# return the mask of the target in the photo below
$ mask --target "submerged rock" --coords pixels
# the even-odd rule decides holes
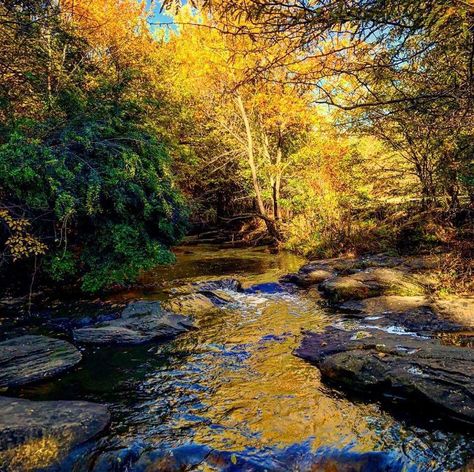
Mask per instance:
[[[412,296],[424,294],[424,288],[410,276],[404,272],[396,269],[380,268],[372,268],[361,272],[349,275],[335,277],[324,282],[320,286],[325,295],[331,300],[336,302],[354,299],[361,299],[383,295],[403,295]]]
[[[74,447],[92,438],[102,431],[110,423],[110,415],[106,406],[99,404],[83,401],[33,401],[22,399],[0,397],[0,470],[42,470],[57,463]]]
[[[38,335],[27,335],[0,342],[0,387],[14,387],[56,376],[77,364],[82,358],[80,351],[74,346],[66,341]]]
[[[116,319],[84,328],[74,330],[73,335],[75,340],[82,343],[99,344],[138,344],[150,341],[159,338],[175,336],[192,328],[193,324],[189,318],[163,310],[159,302],[145,301],[136,301],[131,303],[123,310],[121,318]]]
[[[261,450],[249,447],[242,451],[226,451],[213,449],[209,446],[196,443],[185,444],[173,449],[165,448],[160,448],[143,453],[139,459],[134,462],[128,461],[116,461],[112,469],[96,468],[93,472],[104,472],[109,469],[118,472],[145,472],[149,471],[172,472],[180,472],[186,470],[209,470],[223,472],[256,472],[319,471],[350,471],[371,472],[380,471],[391,472],[414,471],[418,469],[414,465],[390,452],[370,452],[360,453],[347,449],[340,449],[325,447],[314,450],[309,442],[305,442],[282,449],[274,447],[269,456],[269,449]]]
[[[322,333],[307,333],[304,338],[300,347],[295,351],[296,355],[318,365],[324,378],[334,381],[346,389],[382,396],[390,400],[401,399],[412,403],[417,407],[433,407],[437,412],[455,420],[474,423],[474,351],[467,348],[445,346],[434,340],[386,333],[380,330],[364,328],[363,333],[355,331],[346,331],[330,327]]]

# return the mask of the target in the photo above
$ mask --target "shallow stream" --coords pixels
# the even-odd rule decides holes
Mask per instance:
[[[155,449],[176,450],[178,454],[196,454],[196,448],[207,446],[230,454],[222,456],[230,470],[274,470],[277,465],[285,470],[456,470],[473,454],[473,440],[464,430],[452,431],[428,417],[405,411],[404,407],[388,410],[368,399],[349,397],[322,383],[317,368],[291,354],[297,346],[303,329],[319,330],[338,321],[337,316],[320,306],[315,292],[284,290],[274,284],[281,275],[296,270],[304,261],[289,253],[274,255],[264,249],[222,249],[210,246],[180,248],[176,265],[148,273],[143,282],[150,288],[119,294],[114,301],[142,298],[163,300],[169,296],[169,290],[185,282],[228,277],[238,278],[246,288],[263,283],[255,290],[231,294],[237,302],[195,319],[198,328],[168,342],[131,347],[95,348],[84,350],[84,359],[77,369],[56,379],[19,390],[14,394],[31,399],[77,399],[108,403],[112,413],[112,423],[109,430],[73,457],[64,470],[99,470],[100,458],[105,452],[125,449],[142,451]],[[335,457],[319,468],[309,469],[315,457]],[[216,470],[194,463],[189,470]],[[357,462],[367,468],[349,468]],[[192,449],[178,447],[193,444]]]

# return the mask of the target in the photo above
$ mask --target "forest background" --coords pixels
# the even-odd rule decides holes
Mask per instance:
[[[277,1],[251,0],[150,4],[129,0],[6,0],[0,4],[0,269],[3,288],[14,282],[31,290],[33,283],[76,285],[88,293],[134,282],[144,270],[173,261],[172,247],[188,233],[220,228],[230,233],[235,244],[267,244],[317,258],[373,252],[407,253],[430,252],[439,255],[440,290],[472,291],[474,176],[474,4],[469,0],[291,0]]]

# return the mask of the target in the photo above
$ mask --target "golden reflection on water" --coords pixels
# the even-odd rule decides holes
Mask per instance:
[[[314,449],[326,445],[341,447],[356,443],[355,450],[362,452],[377,449],[381,442],[380,433],[367,420],[373,416],[382,417],[377,405],[355,404],[331,394],[322,386],[318,369],[293,355],[292,351],[299,345],[302,329],[322,330],[331,320],[311,298],[305,298],[301,295],[279,295],[241,297],[241,308],[232,310],[228,309],[201,316],[196,320],[199,327],[198,331],[186,334],[180,342],[183,348],[195,352],[209,353],[222,351],[228,355],[204,356],[206,386],[210,387],[202,401],[209,407],[199,414],[205,419],[195,430],[193,440],[219,449],[239,451],[247,447],[282,447],[312,439]],[[390,427],[390,417],[382,415],[384,419],[384,427]],[[185,426],[177,422],[176,427]]]
[[[138,440],[157,447],[174,448],[186,443],[204,444],[218,450],[270,458],[286,447],[311,444],[314,450],[322,446],[338,449],[348,446],[357,451],[394,451],[396,455],[427,466],[424,470],[451,470],[446,464],[460,466],[459,456],[469,458],[470,438],[423,429],[416,430],[381,410],[377,404],[352,401],[322,384],[318,369],[293,355],[292,351],[299,345],[302,329],[321,330],[335,319],[318,305],[318,294],[315,290],[299,291],[294,293],[258,294],[228,292],[236,301],[235,305],[195,317],[198,328],[165,343],[131,347],[95,348],[88,350],[80,367],[59,379],[22,389],[25,397],[43,399],[86,399],[111,404],[113,421],[106,438],[116,447],[117,439],[125,445]],[[169,297],[171,289],[183,283],[227,277],[236,277],[247,287],[255,283],[275,282],[283,274],[297,270],[303,263],[303,259],[287,254],[274,255],[260,249],[222,251],[211,247],[182,248],[175,266],[159,268],[143,277],[145,287],[113,297],[118,301],[139,298],[161,300]],[[327,462],[316,470],[341,470],[338,465]],[[41,445],[37,450],[55,451]]]

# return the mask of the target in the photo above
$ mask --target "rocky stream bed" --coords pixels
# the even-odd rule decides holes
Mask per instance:
[[[474,330],[474,298],[437,299],[431,294],[428,277],[434,263],[430,257],[401,258],[384,255],[314,261],[303,265],[297,256],[270,254],[263,249],[237,250],[200,246],[181,250],[176,267],[160,268],[146,276],[139,288],[81,306],[83,313],[70,313],[77,304],[50,301],[48,308],[37,307],[31,316],[12,315],[18,307],[3,305],[4,315],[0,322],[0,471],[179,471],[183,470],[224,471],[418,471],[469,470],[474,451],[474,353],[471,334]]]

